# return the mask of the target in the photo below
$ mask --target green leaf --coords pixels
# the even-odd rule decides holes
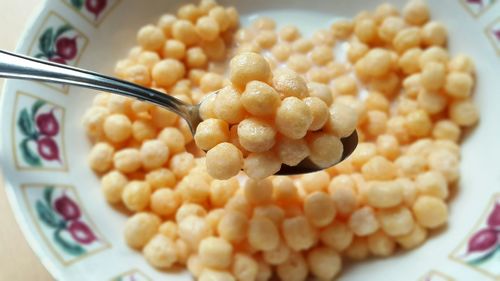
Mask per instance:
[[[478,266],[487,261],[494,256],[494,254],[498,251],[500,251],[500,244],[497,248],[486,255],[481,257],[467,262],[469,264],[474,266]]]
[[[53,28],[48,28],[42,35],[39,40],[39,48],[43,54],[44,53],[47,57],[51,57],[53,40],[55,40]]]
[[[71,25],[65,24],[67,25],[64,25],[58,28],[55,34],[54,39],[55,40],[60,36],[66,32],[71,30],[73,29]]]
[[[25,139],[21,142],[20,147],[22,157],[25,161],[27,163],[31,166],[38,167],[42,166],[42,162],[40,158],[36,153],[32,151],[28,144],[31,139],[27,138],[28,139]]]
[[[74,256],[78,256],[83,254],[85,253],[85,249],[79,245],[78,244],[74,244],[66,240],[61,236],[61,231],[64,229],[59,228],[58,230],[54,232],[54,239],[57,244],[67,253]]]
[[[52,228],[58,228],[59,222],[52,209],[45,204],[38,200],[37,200],[35,205],[38,216],[42,222],[43,222],[48,226]]]
[[[48,59],[45,54],[40,53],[36,55],[35,54],[35,58],[41,59],[42,58],[47,58]]]
[[[32,120],[35,120],[36,115],[39,110],[46,102],[42,100],[37,100],[32,106],[31,110],[31,114]]]
[[[53,186],[47,186],[44,190],[43,196],[45,201],[48,206],[51,206],[52,204],[52,199],[54,188]]]
[[[33,124],[32,119],[31,119],[27,109],[26,108],[21,111],[17,124],[22,134],[30,138],[35,138],[37,134]]]
[[[84,1],[82,0],[71,0],[71,4],[75,7],[80,10],[82,8],[83,4]]]

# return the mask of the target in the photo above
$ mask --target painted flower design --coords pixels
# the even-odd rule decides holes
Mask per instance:
[[[40,110],[45,104],[45,102],[41,100],[37,100],[30,108],[25,108],[21,110],[17,121],[17,125],[23,137],[22,141],[19,143],[21,154],[26,163],[34,167],[38,167],[42,166],[42,159],[46,161],[57,161],[61,162],[58,144],[57,143],[54,138],[59,134],[60,130],[59,122],[54,114],[55,107],[47,112],[40,112]],[[31,141],[36,144],[36,152],[30,145]]]
[[[39,39],[38,46],[39,52],[34,56],[38,58],[43,58],[56,63],[67,64],[67,62],[75,59],[77,55],[78,51],[77,36],[71,36],[67,35],[74,29],[70,25],[66,24],[56,29],[52,27],[47,28],[42,34]]]
[[[39,219],[47,226],[53,230],[53,238],[56,244],[67,253],[74,256],[83,255],[86,251],[84,246],[91,244],[95,241],[97,241],[97,237],[89,226],[80,219],[82,215],[79,207],[76,202],[64,193],[57,198],[53,199],[54,187],[45,187],[43,194],[43,198],[36,201],[35,206]]]
[[[88,12],[92,14],[94,17],[94,21],[95,19],[96,21],[106,8],[108,4],[108,0],[70,0],[71,4],[77,9],[80,10],[84,9]]]

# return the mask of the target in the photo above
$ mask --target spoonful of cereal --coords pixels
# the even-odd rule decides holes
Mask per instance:
[[[199,105],[191,105],[166,94],[122,80],[86,70],[24,56],[0,50],[0,77],[34,80],[78,86],[119,94],[155,104],[174,112],[187,121],[198,147],[207,152],[206,159],[207,170],[211,176],[217,179],[226,179],[234,176],[242,170],[251,178],[260,179],[276,174],[283,175],[307,173],[328,168],[340,162],[349,156],[357,145],[358,141],[355,129],[357,122],[356,112],[348,106],[336,104],[329,108],[320,97],[310,96],[305,80],[299,74],[287,69],[278,69],[273,74],[267,61],[260,55],[252,52],[242,53],[234,57],[229,64],[229,85],[208,96]]]

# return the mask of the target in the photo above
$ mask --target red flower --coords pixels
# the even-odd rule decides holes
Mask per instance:
[[[500,231],[500,203],[498,202],[496,202],[494,207],[492,211],[489,215],[487,219],[487,222],[488,226],[499,231]]]
[[[37,149],[40,156],[44,159],[49,161],[56,160],[60,160],[59,155],[59,150],[56,142],[50,137],[43,137],[37,140]]]
[[[68,230],[73,238],[75,240],[82,244],[90,244],[97,239],[95,235],[91,229],[84,223],[80,221],[76,220],[77,221],[72,221],[68,228]]]
[[[85,2],[85,6],[88,11],[93,14],[94,14],[96,19],[99,17],[99,16],[107,6],[107,0],[86,0]]]
[[[80,210],[78,206],[75,201],[74,201],[65,194],[64,194],[56,200],[54,204],[54,208],[66,221],[75,220],[79,218],[80,218],[81,214]]]
[[[50,112],[42,114],[39,114],[36,118],[36,122],[38,129],[39,130],[41,134],[48,136],[54,136],[58,134],[59,130],[59,124],[53,113],[53,108]]]
[[[55,47],[56,45],[56,52],[58,56],[66,60],[71,60],[75,58],[78,50],[76,37],[71,38],[65,37],[59,37],[56,42]]]

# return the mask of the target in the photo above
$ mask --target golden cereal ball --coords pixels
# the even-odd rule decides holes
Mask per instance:
[[[117,77],[125,79],[127,75],[127,69],[132,66],[136,64],[135,59],[129,58],[131,59],[124,59],[117,61],[116,65],[115,63],[114,73]],[[102,104],[101,106],[106,106],[106,104]],[[92,104],[95,105],[97,104]]]
[[[397,34],[403,29],[404,29],[406,25],[403,19],[397,16],[390,16],[383,19],[383,20],[378,29],[378,33],[377,34],[379,38],[386,42],[392,42],[392,41]]]
[[[419,193],[419,194],[432,196],[445,200],[448,196],[448,188],[447,184],[446,179],[441,173],[434,171],[429,171],[418,175],[415,180],[416,187]]]
[[[93,138],[101,138],[103,135],[103,125],[107,117],[109,116],[110,112],[108,108],[97,106],[92,106],[85,112],[82,119],[82,123],[86,131],[87,135]]]
[[[297,27],[296,27],[292,25],[284,25],[279,31],[279,36],[281,40],[288,41],[293,41],[300,37],[300,33]]]
[[[398,60],[398,64],[399,68],[401,68],[405,74],[411,74],[416,73],[420,71],[420,68],[419,59],[423,51],[419,48],[412,48],[407,50],[400,56]],[[406,82],[408,78],[404,80]],[[416,77],[421,77],[419,76],[413,76]]]
[[[191,153],[187,152],[182,152],[171,157],[168,168],[173,172],[178,179],[179,179],[187,175],[192,168],[195,166],[194,157]]]
[[[398,9],[391,4],[389,3],[383,3],[379,5],[378,5],[374,12],[374,18],[377,22],[378,23],[382,22],[385,18],[392,16],[396,16],[400,15]]]
[[[428,157],[429,155],[432,151],[434,147],[433,146],[433,142],[432,140],[427,138],[423,138],[418,140],[414,142],[407,148],[406,153],[408,155],[418,155],[424,157]]]
[[[330,47],[331,49],[335,43],[335,37],[332,31],[331,31],[327,29],[319,29],[313,34],[311,39],[313,43],[317,46],[323,46],[325,45]]]
[[[204,75],[203,76],[200,81],[200,89],[205,93],[207,93],[215,91],[221,89],[223,86],[223,78],[220,74],[214,73],[209,72]]]
[[[396,137],[401,144],[406,144],[410,139],[410,137],[406,129],[405,124],[405,118],[402,116],[395,116],[390,118],[387,122],[386,127],[386,132]]]
[[[204,98],[200,104],[199,109],[199,114],[201,118],[201,119],[205,120],[213,118],[217,118],[214,111],[215,103],[215,101],[217,96],[216,92],[208,95]]]
[[[309,39],[305,38],[299,38],[293,42],[292,45],[292,50],[296,53],[300,53],[304,54],[310,51],[314,46],[313,42]]]
[[[460,127],[455,123],[449,120],[440,120],[434,124],[434,127],[432,132],[432,136],[436,139],[449,140],[457,143],[460,138],[461,132]]]
[[[452,152],[445,149],[434,149],[428,156],[428,164],[430,169],[436,171],[440,172],[446,179],[450,183],[454,182],[458,179],[459,175],[459,160],[458,155]]]
[[[172,26],[172,36],[173,38],[182,42],[187,46],[190,46],[195,44],[199,42],[200,39],[195,27],[191,21],[185,20],[180,19],[175,21]]]
[[[316,227],[323,227],[331,223],[335,219],[336,211],[333,200],[326,192],[315,192],[308,195],[304,200],[304,213],[307,218],[312,225]]]
[[[394,49],[399,53],[403,53],[407,50],[413,48],[419,47],[421,43],[421,40],[420,29],[416,27],[409,27],[403,29],[397,33],[392,42]]]
[[[344,216],[349,214],[353,212],[358,205],[358,201],[356,191],[357,187],[355,182],[350,176],[344,175],[338,175],[332,179],[328,188],[329,193],[330,193],[332,198],[335,203],[336,208],[339,214]]]
[[[141,155],[138,149],[132,148],[126,148],[116,152],[113,157],[113,164],[115,168],[119,171],[123,173],[131,173],[137,171],[141,166]]]
[[[316,166],[324,168],[329,167],[339,162],[341,159],[343,152],[343,145],[340,139],[333,135],[325,133],[312,133],[308,138],[308,143],[310,154],[309,158]]]
[[[334,103],[330,108],[330,117],[325,125],[325,129],[330,132],[341,138],[351,135],[354,131],[358,122],[358,116],[355,110],[348,106],[341,103]]]
[[[319,45],[314,48],[311,52],[311,60],[318,65],[324,65],[334,59],[334,56],[333,51],[331,47],[327,45]]]
[[[443,46],[446,45],[447,39],[447,30],[445,26],[441,23],[440,22],[430,21],[423,26],[422,31],[422,40],[424,44],[424,45],[429,46],[435,45],[439,46]]]
[[[196,22],[196,30],[201,39],[208,41],[210,41],[214,40],[218,37],[220,32],[220,28],[218,22],[214,19],[210,17],[206,16],[204,16],[199,18]]]
[[[146,50],[150,50],[155,51],[160,49],[163,45],[165,41],[165,35],[161,29],[153,25],[146,25],[140,29],[137,35],[137,41],[142,48]]]
[[[462,54],[458,54],[458,55],[451,59],[448,64],[448,70],[451,72],[455,72],[453,71],[459,72],[463,72],[467,73],[472,74],[475,72],[475,68],[474,63],[470,57],[466,55]]]
[[[216,6],[209,11],[209,17],[210,17],[217,21],[222,32],[227,30],[229,28],[229,24],[230,24],[228,15],[225,9],[221,6]]]
[[[377,216],[379,222],[382,229],[387,235],[392,236],[396,236],[405,235],[411,232],[415,224],[413,219],[412,212],[408,208],[404,207],[394,207],[396,208],[384,209],[378,211]]]
[[[290,248],[282,241],[280,241],[279,245],[274,249],[267,251],[263,251],[262,258],[263,256],[264,261],[270,264],[271,265],[278,265],[283,263],[287,261],[290,256],[291,252]]]
[[[186,242],[181,239],[177,239],[176,238],[175,243],[177,254],[178,264],[182,265],[187,267],[187,263],[190,253],[191,255],[190,250]]]
[[[177,210],[175,216],[175,221],[178,223],[190,216],[205,217],[207,216],[207,212],[201,205],[194,203],[183,203]]]
[[[355,237],[352,242],[349,246],[344,252],[347,257],[352,260],[362,260],[367,258],[369,254],[368,242],[367,241],[366,237]]]
[[[244,160],[243,170],[250,178],[257,179],[262,179],[272,175],[276,173],[280,170],[281,166],[281,162],[279,158],[273,152],[269,151],[268,152],[254,153],[249,154]]]
[[[442,47],[438,46],[431,46],[423,51],[419,58],[419,63],[421,68],[423,69],[426,64],[430,62],[436,62],[441,63],[445,65],[447,65],[449,59],[449,55],[447,50]]]
[[[340,272],[342,265],[341,257],[336,251],[328,247],[316,247],[308,253],[306,258],[308,263],[309,269],[313,275],[321,280],[332,280]]]
[[[365,67],[367,67],[366,73],[372,77],[381,77],[385,75],[390,71],[391,67],[391,57],[390,52],[384,49],[380,48],[374,48],[367,52],[367,54],[361,59],[364,61]]]
[[[161,234],[157,234],[144,246],[143,251],[144,256],[147,261],[152,265],[157,268],[161,269],[170,268],[177,260],[177,254],[174,240]]]
[[[264,152],[269,150],[273,147],[275,143],[276,131],[271,124],[262,119],[252,117],[242,120],[238,125],[238,129],[237,131],[239,139],[240,144],[247,150],[251,152]]]
[[[448,218],[448,211],[446,203],[441,199],[431,196],[423,195],[418,197],[414,204],[412,208],[413,212],[418,223],[422,226],[429,228],[436,228],[446,223]]]
[[[248,52],[239,54],[231,59],[229,67],[230,69],[230,79],[233,85],[241,89],[244,89],[247,83],[254,80],[265,82],[269,82],[271,75],[271,70],[269,65],[267,61],[260,55],[256,53]]]
[[[280,236],[278,228],[275,225],[270,219],[263,217],[259,216],[253,218],[249,221],[248,238],[249,243],[254,249],[262,251],[269,251],[274,249],[279,246],[280,240]]]
[[[231,6],[226,8],[226,14],[228,18],[229,24],[228,30],[229,29],[234,29],[238,27],[239,25],[239,20],[240,16],[239,13],[235,7]]]
[[[379,79],[372,80],[369,82],[368,89],[372,91],[377,91],[382,93],[386,95],[387,96],[392,96],[396,94],[396,92],[399,92],[401,81],[400,82],[400,77],[394,72],[389,72],[389,74]]]
[[[245,196],[244,196],[243,192],[237,192],[227,203],[225,206],[226,211],[227,210],[236,211],[240,212],[244,214],[248,217],[251,213],[251,207],[252,207],[248,201],[247,201]]]
[[[396,106],[396,111],[399,115],[403,115],[405,116],[419,109],[418,105],[419,107],[418,101],[417,101],[412,98],[403,96],[398,98]]]
[[[203,268],[198,278],[199,281],[234,281],[236,280],[232,274],[228,272],[224,271],[215,270],[207,268]]]
[[[153,139],[156,135],[156,130],[155,126],[151,122],[147,120],[137,119],[132,124],[132,135],[135,140],[141,142],[149,139]]]
[[[351,41],[347,50],[347,56],[348,60],[352,63],[354,63],[364,56],[369,50],[368,46],[361,42],[355,41]]]
[[[144,212],[140,212],[133,215],[125,222],[124,229],[124,236],[126,244],[129,246],[136,249],[140,249],[147,244],[150,240],[157,232],[160,225],[161,221],[159,217],[151,213]]]
[[[300,252],[296,253],[292,253],[287,261],[277,266],[276,269],[277,274],[280,280],[295,281],[301,281],[306,280],[308,273],[308,267],[307,263]]]
[[[397,243],[404,249],[409,249],[414,248],[420,245],[424,242],[427,237],[427,232],[426,228],[423,227],[416,223],[413,229],[413,230],[409,233],[405,235],[399,236],[396,238]]]
[[[246,238],[248,229],[248,219],[245,214],[241,213],[242,212],[231,210],[227,210],[218,224],[217,231],[221,238],[223,238],[231,242],[241,242]]]
[[[432,121],[429,116],[427,112],[423,110],[417,110],[408,114],[405,119],[405,125],[410,135],[417,137],[424,137],[430,134],[432,127]]]
[[[326,84],[314,82],[311,82],[307,84],[307,86],[310,97],[315,97],[321,99],[328,106],[332,105],[333,99],[333,95],[330,89]]]
[[[226,45],[222,39],[221,38],[217,38],[212,41],[203,41],[200,43],[200,47],[201,47],[208,58],[209,60],[213,60],[218,61],[223,60],[226,56]]]
[[[205,66],[208,60],[208,59],[202,48],[198,47],[190,47],[186,52],[186,63],[187,67],[192,68],[201,68]]]
[[[210,188],[209,181],[203,174],[194,172],[185,177],[184,177],[180,183],[179,190],[181,194],[183,200],[186,201],[203,204],[207,201],[210,195]]]
[[[122,194],[122,200],[124,204],[129,210],[137,212],[146,209],[150,202],[151,190],[150,185],[144,181],[130,181],[124,188]]]
[[[185,139],[183,135],[179,129],[172,127],[167,127],[162,130],[158,135],[158,140],[162,141],[167,146],[169,150],[172,154],[176,154],[185,150],[184,143],[185,145]]]
[[[258,180],[251,179],[247,179],[243,186],[243,192],[247,201],[252,204],[256,205],[269,203],[271,202],[273,189],[272,182],[270,179]]]
[[[376,136],[385,133],[387,125],[387,113],[377,110],[371,110],[367,112],[367,116],[366,117],[367,119],[365,124],[367,133],[371,135]]]
[[[137,59],[138,63],[145,65],[150,71],[156,63],[160,61],[160,57],[158,54],[158,53],[151,51],[143,51],[139,56]]]
[[[371,234],[375,232],[379,229],[379,224],[375,216],[374,209],[368,206],[359,209],[353,212],[350,216],[348,221],[348,225],[355,235],[360,236],[366,236]]]
[[[214,112],[217,118],[221,119],[231,124],[235,124],[241,122],[244,118],[246,114],[245,110],[241,102],[241,96],[236,89],[231,86],[227,86],[218,91],[217,96],[214,103]]]
[[[258,33],[255,38],[256,43],[262,48],[265,49],[269,49],[274,46],[277,40],[277,35],[275,31],[271,30],[263,30]]]
[[[332,24],[330,28],[335,38],[342,40],[347,39],[351,34],[354,28],[354,25],[352,21],[348,20],[338,20]]]
[[[188,20],[192,22],[196,22],[196,21],[201,14],[203,12],[196,5],[192,4],[185,4],[180,7],[177,11],[177,16],[179,19],[183,19]]]
[[[208,14],[210,10],[218,5],[216,1],[214,0],[201,0],[198,6],[199,9],[201,14]]]
[[[415,184],[411,179],[402,177],[395,180],[403,186],[403,202],[405,206],[410,207],[412,206],[416,198],[417,194],[417,190]]]
[[[377,38],[377,26],[375,21],[367,18],[368,19],[363,19],[356,22],[354,28],[354,33],[361,42],[369,44],[370,43],[374,42]]]
[[[297,251],[305,250],[310,248],[314,245],[317,240],[318,236],[317,230],[313,227],[305,216],[300,215],[295,217],[285,219],[282,224],[282,233],[287,244],[292,250]]]
[[[138,64],[125,68],[122,74],[122,78],[127,81],[143,86],[149,87],[152,81],[151,82],[151,77],[149,69],[144,65]]]
[[[448,78],[450,75],[446,76],[446,69],[444,65],[440,63],[436,62],[429,62],[423,66],[422,73],[421,71],[420,81],[422,85],[426,90],[430,91],[434,91],[438,90],[445,85],[445,81],[448,82]],[[469,88],[468,90],[470,90],[470,86]]]
[[[212,235],[212,230],[205,219],[194,215],[191,215],[179,222],[178,234],[181,239],[185,241],[192,250],[197,251],[200,243],[202,240]]]
[[[411,0],[405,5],[402,11],[402,14],[406,22],[410,24],[417,25],[422,25],[428,21],[430,17],[430,12],[426,2],[422,0]]]
[[[153,124],[158,128],[161,129],[168,126],[173,126],[177,121],[179,119],[177,114],[164,108],[158,106],[154,106],[151,112],[151,116]]]
[[[176,239],[177,238],[177,234],[178,228],[176,222],[168,220],[161,224],[158,230],[158,233],[163,235],[172,239]]]
[[[107,106],[111,113],[118,113],[125,114],[130,113],[132,100],[129,98],[125,96],[117,95],[111,95],[108,99]]]
[[[130,120],[126,115],[122,114],[110,114],[104,121],[103,126],[103,130],[106,138],[113,142],[117,143],[122,142],[126,140],[131,136],[132,132],[132,124]]]
[[[251,256],[247,254],[241,253],[237,253],[234,257],[234,261],[232,265],[232,272],[236,280],[248,281],[256,279],[258,272],[258,264],[256,260]]]
[[[297,188],[293,181],[288,177],[273,177],[273,198],[277,203],[293,202],[298,199],[298,193]]]
[[[118,171],[114,170],[104,175],[101,179],[101,189],[104,196],[108,202],[113,204],[121,202],[122,192],[128,181],[127,177]]]
[[[369,205],[376,208],[388,208],[396,206],[400,204],[403,200],[403,185],[396,181],[373,181],[368,184],[369,187],[366,194],[366,197]]]
[[[185,74],[185,66],[179,60],[167,58],[157,63],[153,68],[152,73],[152,77],[157,86],[163,87],[167,88],[173,85],[182,78]]]
[[[345,250],[351,243],[353,239],[353,233],[345,223],[337,220],[325,228],[322,229],[320,233],[320,238],[321,242],[339,252]]]
[[[446,93],[450,96],[454,98],[466,98],[470,96],[473,85],[473,79],[470,74],[465,73],[461,72],[450,72],[446,77],[445,87]]]
[[[452,121],[461,126],[469,126],[473,125],[477,122],[479,118],[479,114],[478,110],[476,106],[472,101],[468,100],[457,100],[452,102],[449,106],[448,111],[449,116]]]
[[[353,165],[360,167],[362,166],[377,154],[377,148],[376,144],[369,142],[360,142],[350,157],[350,159]]]
[[[241,96],[241,102],[246,111],[256,116],[269,116],[274,115],[281,102],[279,94],[272,87],[265,83],[258,81],[250,81],[246,86],[245,90]]]
[[[355,79],[348,75],[344,75],[339,77],[334,80],[334,86],[338,93],[342,95],[353,95],[357,94],[358,88]]]
[[[330,180],[330,175],[325,171],[318,171],[316,172],[308,173],[301,176],[299,180],[301,186],[305,193],[312,193],[318,191],[322,191],[326,190]],[[306,194],[303,195],[306,196]]]
[[[321,129],[326,123],[330,117],[330,112],[328,107],[325,102],[324,102],[320,99],[316,97],[308,97],[303,100],[306,105],[308,106],[313,118],[312,122],[309,128],[309,130],[314,131]]]
[[[299,73],[304,73],[309,70],[312,66],[312,64],[308,59],[308,58],[305,54],[301,54],[297,53],[295,54],[291,54],[287,61],[286,66],[292,70]]]
[[[382,156],[375,156],[368,161],[362,166],[361,170],[363,175],[365,179],[370,180],[390,180],[396,178],[396,167],[394,163]]]
[[[237,175],[243,166],[243,157],[241,151],[237,147],[230,143],[224,142],[218,144],[209,150],[206,155],[206,160],[207,170],[209,174],[213,177],[217,179],[228,179],[232,177]]]
[[[294,139],[298,139],[303,138],[306,134],[313,121],[313,117],[311,111],[306,103],[295,97],[286,97],[282,102],[276,113],[275,122],[276,128],[280,133],[289,138]]]
[[[274,73],[273,80],[273,87],[279,92],[282,97],[288,97],[292,96],[293,97],[302,98],[307,97],[308,93],[307,85],[304,79],[299,75],[295,72],[287,69],[280,69]]]
[[[430,114],[436,114],[442,112],[445,108],[447,104],[447,100],[445,96],[438,92],[430,92],[426,90],[422,89],[419,93],[417,97],[417,102],[419,107],[423,109]]]
[[[186,267],[193,276],[197,278],[201,277],[201,274],[205,269],[198,254],[192,254],[187,258],[186,263],[185,262]],[[178,239],[177,241],[183,241],[182,239]],[[185,244],[188,246],[186,242]]]
[[[264,217],[270,219],[276,226],[280,226],[285,217],[285,212],[282,208],[272,204],[267,204],[269,205],[264,205],[258,206],[254,208],[253,217]]]
[[[150,184],[151,188],[154,190],[167,187],[167,188],[171,188],[175,187],[176,181],[175,175],[171,170],[164,168],[160,168],[154,170],[147,173],[145,177],[146,181]]]
[[[159,19],[157,23],[157,25],[163,32],[166,38],[171,37],[172,32],[172,28],[173,24],[176,20],[176,18],[174,15],[170,14],[163,14]]]
[[[223,142],[227,142],[229,139],[229,127],[227,123],[222,120],[218,119],[208,119],[201,122],[197,127],[194,137],[197,146],[201,149],[207,151],[211,149],[217,145]]]
[[[233,246],[227,241],[222,238],[213,237],[209,237],[202,240],[199,247],[199,255],[204,266],[215,269],[223,269],[228,268],[231,264],[233,256]]]
[[[207,214],[206,219],[208,223],[212,229],[213,232],[216,233],[218,224],[220,221],[225,212],[225,210],[221,208],[217,208],[219,209],[213,209]]]
[[[168,39],[163,46],[162,52],[162,56],[165,58],[169,58],[173,59],[180,60],[184,58],[186,53],[186,48],[185,44],[178,40],[172,39]]]
[[[142,143],[140,150],[141,159],[143,168],[147,170],[151,170],[159,168],[165,164],[170,156],[170,152],[168,147],[165,143],[160,140],[149,140]]]
[[[378,136],[376,141],[377,151],[380,155],[385,157],[388,159],[392,160],[399,156],[400,154],[400,148],[398,140],[396,137],[390,134],[386,134],[384,135],[380,135]]]
[[[384,233],[385,232],[379,231],[369,236],[367,241],[368,243],[368,247],[371,253],[377,256],[389,256],[395,251],[396,245],[395,241]]]
[[[236,177],[231,178],[226,180],[213,180],[210,184],[210,202],[213,207],[224,207],[224,206],[234,194],[238,191],[240,186],[238,181]]]
[[[101,142],[94,145],[91,150],[88,157],[89,164],[92,169],[96,172],[101,173],[108,171],[111,167],[113,163],[113,155],[115,150],[113,146],[105,142]]]
[[[150,199],[150,206],[152,211],[157,214],[163,216],[168,216],[175,213],[180,204],[180,199],[176,193],[172,189],[166,188],[160,188],[153,192]]]
[[[281,62],[286,61],[289,57],[291,53],[291,46],[288,44],[282,43],[278,43],[271,48],[271,52],[275,59]]]

